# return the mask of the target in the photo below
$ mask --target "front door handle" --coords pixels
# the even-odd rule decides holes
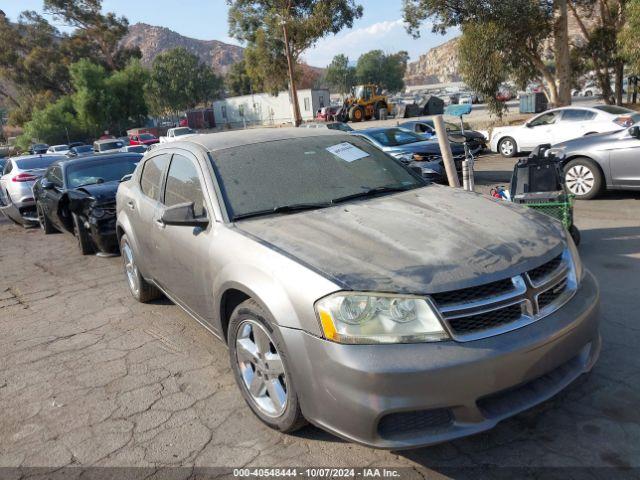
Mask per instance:
[[[166,225],[162,219],[158,218],[159,219],[155,219],[155,223],[158,228],[163,229],[164,229]]]
[[[135,210],[135,205],[133,201],[129,201],[128,200],[127,205],[130,210]]]

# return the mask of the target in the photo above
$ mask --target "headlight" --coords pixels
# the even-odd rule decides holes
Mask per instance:
[[[94,218],[99,219],[104,217],[106,213],[102,208],[101,208],[96,207],[91,210],[91,214]]]
[[[565,158],[566,154],[566,147],[554,147],[549,149],[545,152],[545,156],[549,157],[551,156],[555,157],[559,160],[563,160]]]
[[[338,343],[353,344],[404,343],[433,342],[445,340],[449,338],[432,306],[428,300],[422,297],[385,294],[376,294],[349,292],[341,292],[326,297],[318,301],[315,306],[325,337]]]
[[[567,250],[568,250],[572,265],[573,265],[573,272],[575,275],[575,279],[577,286],[582,280],[584,275],[584,271],[582,263],[576,246],[572,238],[568,235],[566,235]]]

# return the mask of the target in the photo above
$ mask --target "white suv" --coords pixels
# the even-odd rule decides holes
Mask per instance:
[[[586,135],[620,130],[640,121],[640,113],[623,107],[608,105],[598,105],[593,107],[565,107],[549,110],[538,115],[521,125],[516,126],[498,127],[493,130],[490,144],[491,151],[500,153],[506,157],[511,157],[520,152],[527,152],[541,144],[555,144]]]

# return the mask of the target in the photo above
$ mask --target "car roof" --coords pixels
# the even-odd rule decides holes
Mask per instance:
[[[104,139],[95,141],[94,144],[98,144],[109,143],[113,142],[122,141],[120,138],[114,138],[112,139]]]
[[[359,134],[357,133],[370,134],[379,133],[391,130],[397,130],[400,128],[397,126],[393,126],[389,127],[380,127],[370,128],[358,130],[353,131],[352,134]]]
[[[77,158],[73,157],[72,158],[64,157],[56,161],[51,165],[57,164],[64,168],[74,165],[95,162],[93,161],[99,160],[103,160],[132,157],[141,158],[143,154],[132,152],[126,152],[128,153],[120,152],[122,153],[106,154],[100,154],[78,157]]]
[[[59,154],[30,154],[28,155],[24,155],[12,157],[9,159],[14,160],[22,160],[40,158],[53,158],[62,159],[67,157],[62,156]]]
[[[204,149],[211,152],[242,146],[282,140],[313,137],[328,136],[341,136],[348,138],[349,134],[339,130],[312,128],[262,128],[222,132],[206,134],[198,134],[179,141],[164,144],[160,144],[152,150],[155,152],[168,148],[186,144],[194,144],[198,145]]]

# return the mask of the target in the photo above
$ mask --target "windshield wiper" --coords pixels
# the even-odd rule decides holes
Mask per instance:
[[[388,193],[400,192],[410,190],[418,187],[415,185],[409,185],[407,186],[385,186],[373,188],[356,193],[333,199],[331,203],[335,204],[354,199],[363,198],[374,196],[379,194]]]
[[[267,215],[281,213],[286,213],[330,207],[334,202],[318,202],[316,203],[304,203],[285,205],[275,207],[275,208],[242,214],[234,216],[234,220]]]

